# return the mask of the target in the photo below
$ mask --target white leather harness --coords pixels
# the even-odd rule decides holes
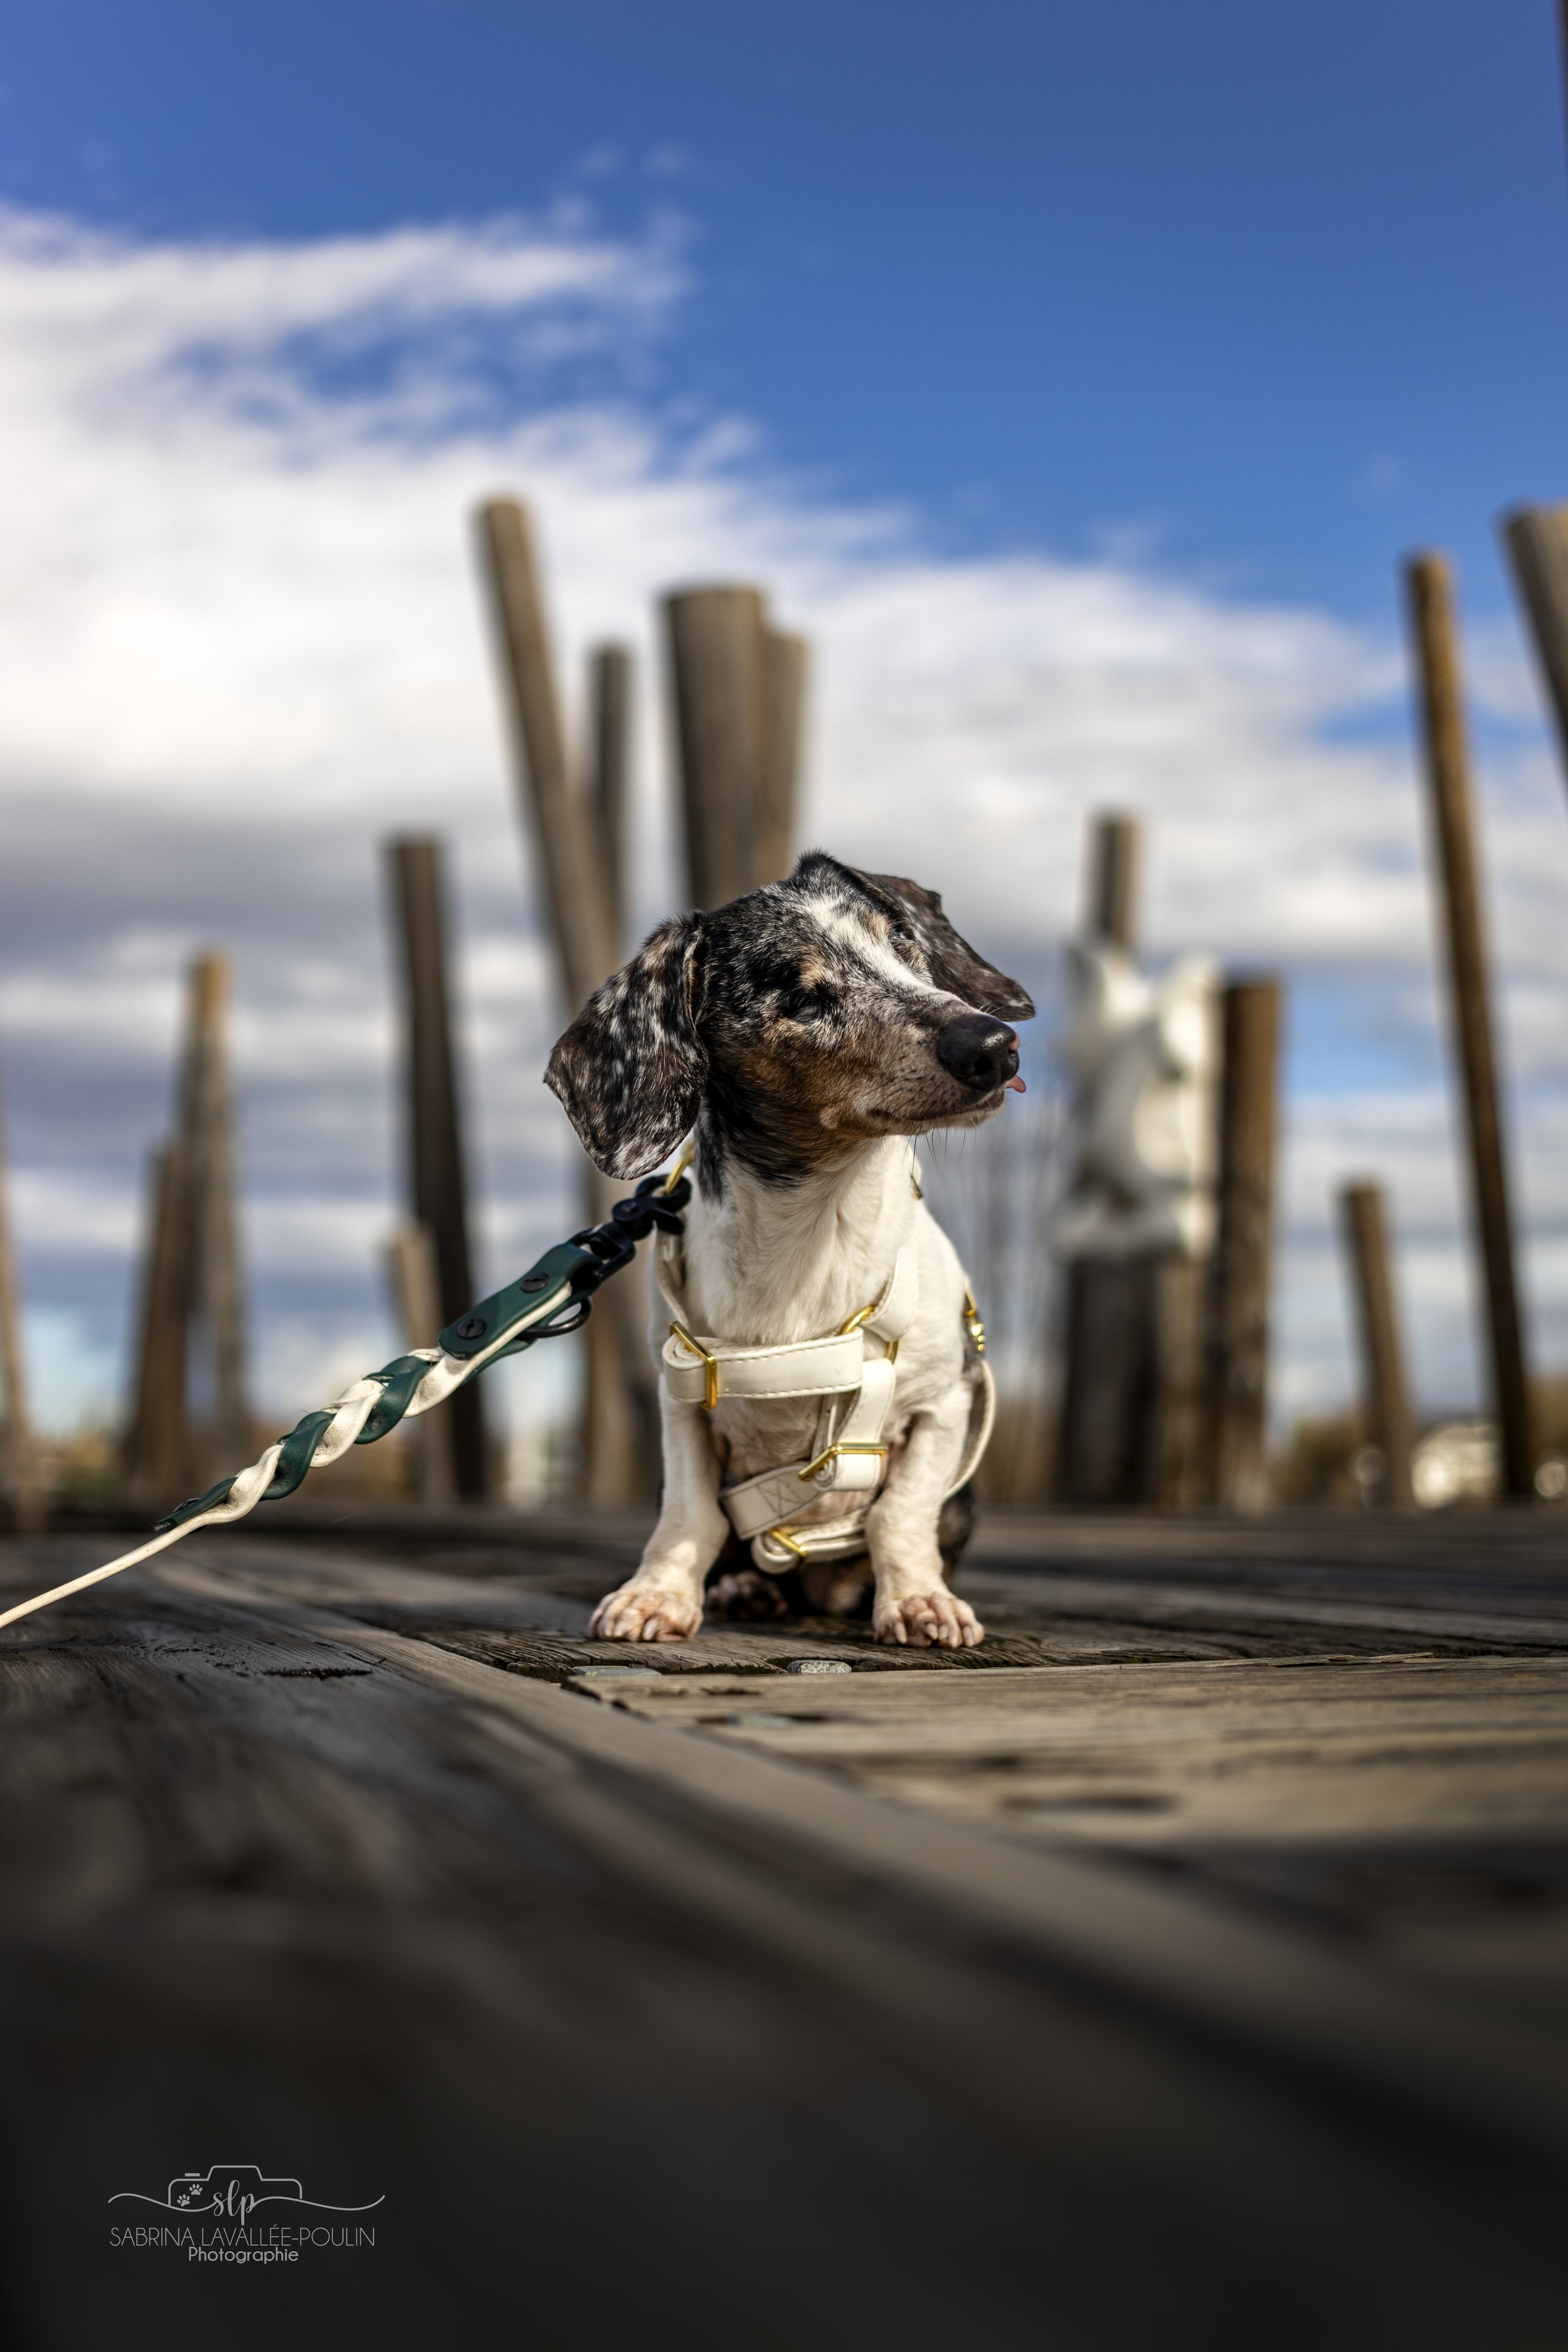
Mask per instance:
[[[900,1248],[880,1296],[830,1336],[774,1346],[742,1347],[693,1330],[683,1299],[684,1268],[679,1237],[664,1234],[656,1248],[656,1274],[672,1319],[661,1359],[662,1380],[670,1399],[711,1410],[722,1399],[819,1399],[811,1456],[749,1476],[721,1491],[719,1498],[739,1539],[750,1543],[756,1565],[774,1573],[806,1558],[844,1558],[864,1551],[866,1517],[886,1475],[889,1448],[883,1435],[895,1401],[897,1349],[914,1317],[920,1289],[914,1241]],[[943,1497],[967,1483],[984,1451],[994,1418],[994,1383],[984,1356],[984,1332],[966,1292],[965,1319],[982,1354],[981,1373],[963,1460]],[[827,1493],[845,1496],[845,1513],[794,1528],[790,1523]]]

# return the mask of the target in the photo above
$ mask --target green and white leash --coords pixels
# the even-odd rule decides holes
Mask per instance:
[[[354,1381],[331,1405],[306,1413],[289,1433],[267,1448],[257,1462],[177,1508],[157,1524],[153,1538],[105,1565],[0,1613],[0,1629],[151,1558],[194,1531],[237,1522],[263,1502],[296,1492],[311,1468],[326,1466],[355,1445],[378,1442],[404,1421],[430,1411],[492,1362],[582,1327],[600,1284],[632,1261],[638,1243],[656,1228],[679,1234],[691,1190],[681,1160],[672,1176],[646,1178],[634,1195],[616,1202],[608,1222],[580,1232],[545,1253],[525,1274],[442,1330],[437,1347],[413,1350]]]

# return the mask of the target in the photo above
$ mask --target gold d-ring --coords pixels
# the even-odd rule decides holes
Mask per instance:
[[[720,1397],[720,1361],[679,1322],[672,1321],[669,1327],[670,1335],[678,1339],[703,1361],[705,1376],[704,1409],[712,1411]]]

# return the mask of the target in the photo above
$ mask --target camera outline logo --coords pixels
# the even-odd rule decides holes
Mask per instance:
[[[265,2177],[255,2165],[218,2164],[208,2168],[205,2175],[194,2169],[168,2183],[166,2201],[170,2210],[185,2213],[221,2212],[243,2219],[260,2203],[273,2200],[306,2203],[301,2183],[296,2179]]]

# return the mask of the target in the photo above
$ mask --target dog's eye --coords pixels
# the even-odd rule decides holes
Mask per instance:
[[[820,1018],[833,1010],[837,1001],[837,992],[826,982],[792,986],[780,993],[778,1007],[780,1016],[787,1020],[804,1022]]]

